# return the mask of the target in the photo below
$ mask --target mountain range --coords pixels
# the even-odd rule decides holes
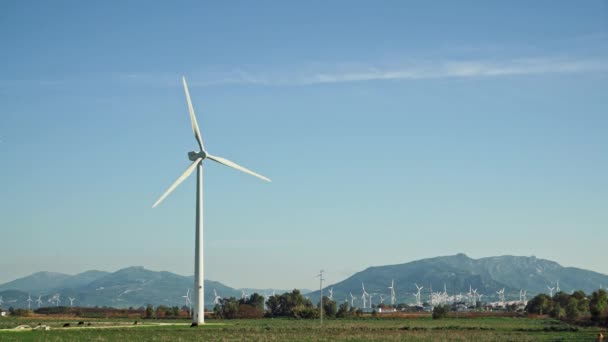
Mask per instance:
[[[359,299],[363,283],[367,292],[374,295],[374,303],[378,305],[381,293],[388,304],[391,280],[395,283],[396,303],[410,303],[414,302],[415,283],[424,287],[421,298],[428,298],[431,288],[434,292],[446,290],[449,294],[467,293],[470,287],[485,295],[488,301],[496,300],[496,291],[503,288],[507,299],[518,299],[520,289],[526,289],[529,297],[542,292],[549,293],[547,286],[556,287],[558,281],[562,291],[569,292],[579,289],[589,293],[608,283],[608,275],[572,267],[564,267],[555,262],[534,257],[512,256],[499,256],[474,259],[462,254],[424,259],[396,265],[370,267],[334,284],[325,284],[324,295],[328,295],[327,288],[333,288],[333,298],[340,302],[350,298],[350,292]],[[139,267],[128,267],[112,273],[92,270],[74,275],[49,272],[40,272],[0,285],[0,292],[5,306],[26,307],[29,293],[34,301],[41,295],[42,306],[56,305],[49,301],[55,293],[60,295],[61,305],[69,305],[68,297],[76,298],[74,305],[83,306],[139,307],[147,304],[175,306],[184,306],[186,290],[193,287],[193,276],[183,276],[164,271],[154,271]],[[214,290],[222,297],[241,297],[241,289],[232,288],[216,281],[205,280],[205,302],[208,310],[213,306]],[[278,294],[286,291],[279,289],[248,289],[242,289],[248,294],[255,292],[265,295],[274,291]],[[301,290],[314,302],[318,301],[320,291]]]
[[[350,292],[357,298],[361,297],[363,283],[367,293],[378,294],[375,299],[379,302],[379,294],[389,299],[391,281],[394,281],[397,303],[414,303],[415,284],[423,286],[422,295],[423,300],[429,297],[431,288],[433,292],[445,292],[449,294],[468,293],[470,288],[477,289],[477,293],[484,294],[488,301],[497,300],[496,291],[505,288],[505,299],[519,299],[519,289],[527,290],[528,298],[539,293],[549,293],[548,287],[556,287],[558,281],[561,290],[569,293],[574,290],[582,290],[589,293],[608,283],[608,275],[572,267],[564,267],[553,261],[533,257],[517,256],[501,256],[473,259],[462,253],[450,256],[444,256],[418,260],[402,264],[372,267],[359,272],[340,282],[326,286],[333,287],[334,300],[343,301],[350,298]],[[314,301],[318,301],[319,290],[308,294]],[[324,296],[329,293],[325,289]]]
[[[0,285],[0,294],[3,298],[4,306],[27,307],[27,301],[29,294],[34,302],[41,295],[42,306],[57,305],[51,302],[51,298],[59,293],[60,305],[69,305],[68,297],[76,298],[74,306],[108,306],[120,308],[139,307],[148,304],[174,306],[182,306],[186,304],[185,299],[186,291],[190,288],[190,300],[194,299],[192,294],[193,276],[183,276],[164,271],[154,271],[138,266],[125,268],[112,273],[101,271],[88,271],[74,275],[51,272],[40,272]],[[216,281],[205,280],[205,302],[207,308],[213,308],[214,290],[222,297],[241,297],[241,289],[235,289]],[[248,294],[255,292],[266,294],[275,291],[281,293],[285,291],[280,289],[242,289]],[[33,302],[31,307],[37,307],[37,303]]]

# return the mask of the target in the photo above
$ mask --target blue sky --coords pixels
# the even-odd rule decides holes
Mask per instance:
[[[189,164],[186,153],[195,147],[179,77],[186,75],[207,149],[272,178],[270,184],[210,162],[205,167],[205,277],[236,287],[315,288],[317,271],[323,267],[331,284],[369,266],[407,262],[421,258],[463,252],[474,258],[506,254],[531,255],[608,274],[604,259],[608,235],[608,137],[608,3],[604,1],[461,1],[457,2],[353,1],[168,2],[155,5],[149,2],[3,1],[0,6],[0,179],[3,188],[0,197],[0,283],[41,270],[75,273],[89,269],[113,270],[133,265],[185,274],[193,274],[194,178],[188,180],[154,211],[150,205]]]

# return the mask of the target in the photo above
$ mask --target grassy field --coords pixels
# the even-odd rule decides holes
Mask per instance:
[[[438,320],[427,318],[401,319],[372,319],[326,320],[321,327],[317,321],[281,319],[241,320],[219,321],[210,319],[207,325],[191,329],[187,321],[144,321],[144,325],[133,325],[133,320],[85,320],[92,325],[76,326],[78,319],[7,318],[0,320],[0,341],[190,341],[199,340],[222,341],[395,341],[407,340],[420,341],[595,341],[600,330],[596,328],[585,328],[573,326],[555,320],[540,319],[493,317],[484,318],[453,318]],[[8,331],[21,323],[34,327],[39,323],[51,326],[51,331]],[[70,327],[62,328],[65,322],[70,322]]]

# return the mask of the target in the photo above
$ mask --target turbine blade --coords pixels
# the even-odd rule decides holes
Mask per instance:
[[[195,115],[188,88],[185,77],[184,75],[182,79],[183,80],[183,84],[186,97],[190,116],[191,122],[192,127],[194,135],[199,145],[201,151],[204,151],[204,146],[203,142],[197,122]]]
[[[246,168],[239,165],[231,161],[224,158],[210,155],[207,155],[207,158],[219,163],[233,168],[243,172],[254,176],[266,181],[271,182],[271,180]]]
[[[154,204],[152,207],[154,208],[155,207],[163,201],[171,192],[189,176],[194,170],[198,164],[203,159],[199,158],[193,162],[176,180]]]

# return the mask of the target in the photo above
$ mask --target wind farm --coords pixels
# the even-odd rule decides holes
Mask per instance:
[[[266,2],[262,3],[164,2],[41,2],[0,2],[2,47],[0,77],[0,340],[97,341],[165,340],[348,341],[603,341],[608,333],[608,265],[605,261],[608,191],[607,109],[608,59],[605,3],[593,1],[583,3],[463,2]]]

